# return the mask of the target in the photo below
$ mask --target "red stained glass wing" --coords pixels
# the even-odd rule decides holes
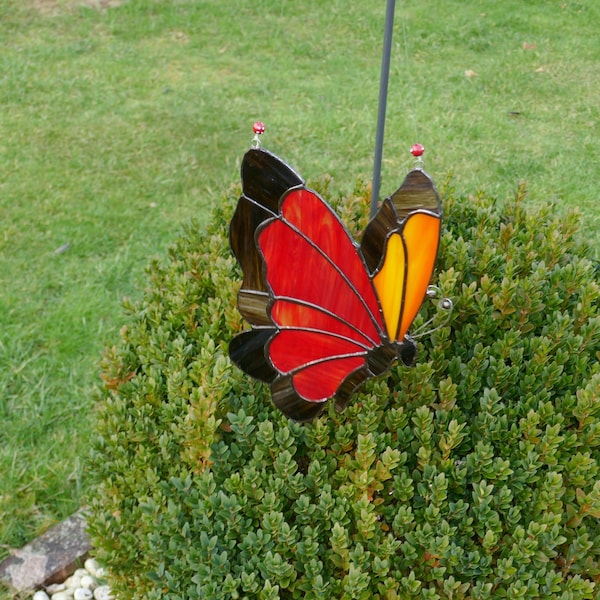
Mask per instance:
[[[296,374],[292,376],[293,385],[299,396],[312,402],[322,402],[334,396],[342,383],[352,372],[359,369],[364,366],[364,358],[354,357],[348,357],[343,359],[338,359],[313,365],[306,366]]]
[[[351,372],[365,364],[367,353],[364,347],[341,337],[322,332],[299,329],[286,329],[279,332],[272,340],[269,346],[269,355],[274,366],[281,374],[290,374],[297,391],[304,399],[314,402],[324,401],[334,395],[342,382]]]
[[[304,187],[288,193],[282,201],[280,218],[266,222],[256,237],[266,266],[266,278],[275,299],[269,315],[280,330],[269,343],[268,354],[275,369],[289,378],[289,384],[303,401],[322,402],[336,394],[342,383],[354,372],[365,366],[369,350],[381,344],[383,325],[379,304],[364,262],[356,245],[334,212],[318,195]]]
[[[311,312],[315,308],[326,314],[332,314],[374,342],[379,343],[383,326],[378,301],[364,263],[356,245],[331,208],[313,192],[304,188],[287,194],[282,204],[281,218],[268,222],[258,233],[258,243],[266,264],[266,277],[275,299],[293,299],[298,305],[295,327],[307,327],[311,316],[305,320],[302,314],[302,305],[308,306]]]
[[[360,346],[353,342],[338,336],[324,332],[301,329],[282,329],[272,340],[269,347],[269,354],[276,369],[283,374],[292,373],[303,368],[308,364],[325,362],[350,356],[367,354],[365,348]]]
[[[326,331],[346,338],[355,342],[365,348],[371,348],[379,343],[379,340],[374,340],[355,327],[344,321],[334,314],[326,312],[321,308],[304,303],[300,303],[294,299],[287,300],[279,298],[273,303],[270,313],[272,320],[281,327],[292,327],[301,322],[306,329]]]

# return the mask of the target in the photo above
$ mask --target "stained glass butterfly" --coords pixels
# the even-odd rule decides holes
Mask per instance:
[[[416,346],[408,331],[426,295],[438,251],[442,212],[439,197],[430,178],[419,168],[410,171],[400,188],[383,202],[375,217],[367,225],[360,244],[356,243],[335,212],[317,193],[309,189],[301,177],[277,156],[261,148],[253,148],[244,155],[241,168],[242,193],[230,225],[230,245],[243,271],[243,281],[238,296],[239,311],[252,327],[234,337],[229,346],[229,356],[246,374],[270,384],[273,403],[290,418],[299,421],[310,421],[322,412],[327,400],[335,398],[336,408],[344,409],[356,389],[367,379],[384,373],[398,359],[409,366],[415,360]]]

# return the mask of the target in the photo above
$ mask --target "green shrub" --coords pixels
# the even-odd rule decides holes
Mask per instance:
[[[577,237],[577,217],[557,215],[554,205],[533,212],[524,209],[521,192],[503,208],[487,197],[457,198],[449,192],[436,282],[456,305],[450,322],[420,341],[416,367],[397,367],[387,376],[370,381],[343,414],[332,410],[310,425],[291,423],[272,406],[267,387],[244,376],[227,358],[227,343],[243,326],[235,308],[240,273],[227,245],[227,225],[235,202],[234,192],[215,213],[207,232],[191,226],[175,243],[166,262],[149,266],[149,286],[141,302],[128,306],[129,322],[117,347],[106,352],[103,368],[105,391],[99,410],[99,433],[94,443],[92,466],[99,484],[90,519],[96,550],[112,572],[112,584],[120,599],[302,598],[306,599],[437,598],[595,598],[600,584],[600,367],[600,288],[590,249]],[[337,208],[354,231],[362,229],[368,201],[363,188]],[[427,305],[417,320],[422,323],[436,308]]]

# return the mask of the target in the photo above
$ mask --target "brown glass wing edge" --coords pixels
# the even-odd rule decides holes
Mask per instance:
[[[416,211],[423,210],[441,217],[442,213],[441,202],[433,181],[422,169],[413,169],[407,175],[401,186],[389,197],[384,200],[380,208],[373,219],[367,224],[361,240],[360,248],[370,273],[373,275],[379,268],[384,255],[386,242],[391,233],[400,229],[407,216]]]

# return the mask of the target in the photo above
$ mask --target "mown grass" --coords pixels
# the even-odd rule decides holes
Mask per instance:
[[[93,426],[91,410],[100,349],[113,342],[122,323],[119,300],[142,289],[144,265],[173,239],[181,224],[193,217],[203,221],[228,185],[237,179],[239,162],[251,139],[251,123],[259,117],[268,124],[264,142],[309,178],[328,172],[341,192],[350,191],[357,177],[371,177],[381,47],[385,2],[334,0],[131,0],[105,10],[70,2],[5,0],[0,5],[0,420],[0,558],[75,509],[90,491],[83,464]],[[587,235],[597,236],[600,217],[598,206],[599,122],[598,115],[600,46],[597,35],[600,7],[597,2],[423,0],[416,3],[398,2],[381,193],[393,192],[411,162],[406,151],[416,139],[426,145],[426,167],[439,182],[451,173],[454,187],[466,195],[482,188],[502,200],[512,194],[520,180],[528,181],[531,202],[557,201],[557,210],[576,206],[585,214]]]

